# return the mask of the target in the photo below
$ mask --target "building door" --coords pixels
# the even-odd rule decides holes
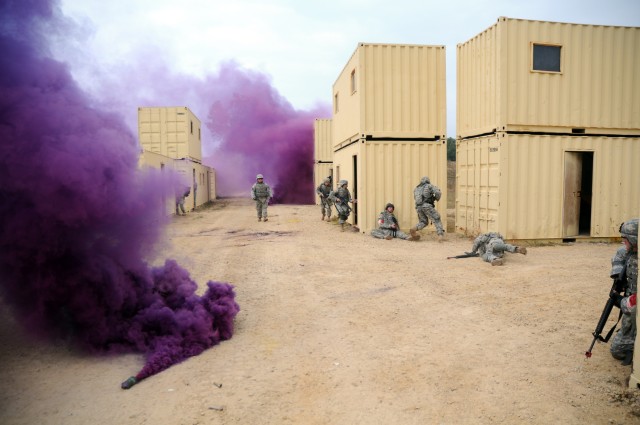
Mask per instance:
[[[353,155],[353,192],[352,196],[356,201],[358,198],[358,194],[357,190],[358,184],[357,178],[358,174],[357,163],[357,155]],[[354,215],[353,220],[353,224],[356,225],[358,224],[358,202],[353,204],[353,211]]]
[[[592,187],[593,165],[593,152],[574,152],[568,151],[564,153],[564,189],[563,212],[563,237],[572,237],[582,235],[586,236],[590,235],[591,223],[591,203]]]

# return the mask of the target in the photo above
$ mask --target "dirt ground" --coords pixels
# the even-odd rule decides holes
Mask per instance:
[[[175,258],[202,287],[209,279],[234,284],[240,308],[233,338],[142,382],[126,392],[119,384],[142,368],[143,356],[90,357],[71,352],[64,345],[44,346],[28,340],[4,310],[0,327],[0,424],[519,424],[640,424],[640,394],[625,387],[631,369],[610,358],[607,345],[597,344],[592,359],[584,359],[611,283],[607,276],[616,244],[584,243],[528,247],[529,255],[508,254],[505,266],[493,267],[477,258],[446,260],[471,248],[469,239],[448,233],[446,242],[437,243],[430,225],[419,242],[377,240],[363,233],[341,232],[335,223],[320,222],[319,206],[271,206],[269,222],[257,222],[251,200],[221,199],[208,208],[173,219],[154,264],[162,264],[165,258]]]

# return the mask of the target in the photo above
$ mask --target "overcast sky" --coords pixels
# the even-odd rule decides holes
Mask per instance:
[[[155,55],[171,67],[172,72],[200,77],[217,72],[220,62],[233,60],[245,68],[261,72],[269,76],[274,87],[297,109],[310,109],[319,104],[330,104],[332,85],[359,42],[440,45],[446,45],[447,63],[447,134],[455,138],[455,69],[456,45],[469,39],[495,23],[500,16],[538,20],[607,25],[640,26],[640,0],[543,0],[533,1],[501,0],[427,1],[330,0],[318,1],[294,0],[62,0],[62,12],[80,25],[81,30],[75,34],[76,42],[58,50],[58,55],[69,63],[72,72],[83,86],[88,88],[90,77],[100,69],[114,70],[146,52]]]

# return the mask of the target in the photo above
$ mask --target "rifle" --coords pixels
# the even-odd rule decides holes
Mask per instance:
[[[609,293],[609,297],[594,331],[592,334],[594,337],[589,349],[585,353],[586,358],[590,358],[592,354],[592,350],[597,340],[607,343],[612,335],[622,316],[622,311],[620,313],[617,321],[604,338],[602,337],[602,333],[610,314],[614,306],[620,307],[618,300],[620,296],[619,293],[624,291],[624,282],[625,272],[623,271],[618,278],[614,279],[612,287]]]
[[[448,259],[456,259],[463,258],[478,257],[479,255],[478,253],[466,252],[463,254],[455,256],[450,256],[446,258]]]

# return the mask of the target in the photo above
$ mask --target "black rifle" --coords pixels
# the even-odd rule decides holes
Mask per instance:
[[[395,216],[392,216],[392,220],[396,227],[395,229],[392,229],[392,233],[394,238],[395,238],[398,230],[399,230],[399,226],[398,221]]]
[[[454,256],[450,256],[446,258],[449,259],[454,259],[465,258],[478,257],[479,255],[478,253],[466,252],[465,253],[465,254]]]
[[[609,295],[608,299],[595,329],[592,334],[594,337],[589,349],[585,353],[586,358],[590,358],[592,354],[592,350],[597,340],[606,343],[608,342],[621,318],[622,312],[620,313],[617,321],[604,338],[602,336],[602,332],[614,306],[620,307],[619,302],[620,297],[619,293],[624,291],[625,281],[625,273],[623,272],[618,278],[614,279]]]

